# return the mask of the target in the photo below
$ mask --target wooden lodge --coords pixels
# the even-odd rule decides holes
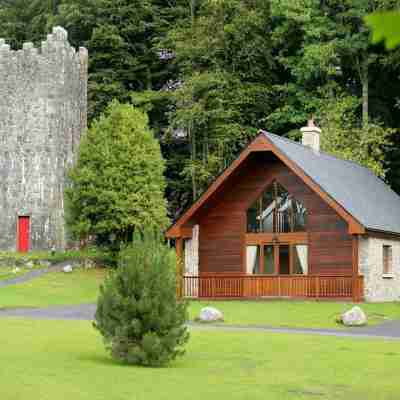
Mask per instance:
[[[175,239],[179,263],[179,286],[184,297],[217,298],[261,298],[280,297],[295,298],[368,300],[373,301],[392,300],[400,295],[400,242],[400,198],[382,181],[367,169],[355,163],[339,159],[319,150],[320,131],[311,120],[308,126],[302,129],[303,137],[302,144],[262,131],[229,167],[215,180],[204,194],[166,232],[167,237]]]

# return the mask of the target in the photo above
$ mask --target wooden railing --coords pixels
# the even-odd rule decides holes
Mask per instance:
[[[256,275],[206,275],[202,276],[183,276],[183,297],[194,298],[251,298],[274,297],[311,298],[351,298],[356,301],[361,301],[363,297],[363,276],[358,276],[354,278],[351,276],[326,276],[322,275],[316,276],[312,275],[306,276],[290,276],[278,275],[274,276]]]

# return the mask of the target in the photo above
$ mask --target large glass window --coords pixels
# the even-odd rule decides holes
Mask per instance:
[[[293,274],[299,274],[306,275],[308,272],[308,246],[306,245],[296,245],[292,247],[293,265]]]
[[[266,274],[274,274],[275,272],[275,263],[274,250],[274,246],[272,245],[265,245],[264,248],[264,266],[263,264],[264,269],[263,273]]]
[[[259,246],[255,245],[250,245],[252,246],[247,246],[246,253],[247,274],[259,274],[260,272],[260,250]]]
[[[296,275],[308,275],[308,246],[303,244],[299,245],[285,244],[264,244],[262,245],[248,245],[246,249],[246,256],[247,274],[257,274],[272,275],[276,274],[283,275],[295,274]]]
[[[304,206],[283,188],[278,182],[274,181],[252,205],[247,212],[247,231],[251,233],[281,233],[305,231],[306,227],[307,211]]]

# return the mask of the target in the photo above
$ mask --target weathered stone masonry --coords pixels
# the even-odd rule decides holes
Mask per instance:
[[[72,166],[82,131],[86,128],[87,96],[87,70],[88,56],[86,48],[80,48],[78,52],[68,44],[67,31],[57,26],[37,50],[31,43],[25,43],[22,50],[14,51],[0,38],[0,250],[15,250],[17,246],[18,216],[30,216],[30,230],[29,245],[30,249],[64,248],[66,244],[66,233],[64,223],[64,190],[66,183],[66,171]]]
[[[384,239],[372,236],[360,237],[359,248],[359,273],[364,276],[364,296],[366,301],[373,302],[400,301],[400,239],[393,238],[389,239]],[[383,275],[383,245],[387,245],[392,246],[392,272],[388,275]]]

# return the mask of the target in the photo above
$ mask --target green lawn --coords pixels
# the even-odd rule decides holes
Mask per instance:
[[[0,319],[0,341],[2,345],[0,363],[1,400],[26,400],[30,399],[51,400],[169,400],[173,399],[192,400],[259,400],[317,399],[338,400],[397,400],[400,392],[400,382],[398,378],[398,368],[400,361],[400,342],[389,342],[374,340],[275,334],[209,331],[194,331],[185,357],[173,363],[170,367],[158,369],[132,367],[118,364],[111,360],[103,347],[101,338],[88,322]]]
[[[0,281],[5,280],[7,280],[22,276],[33,270],[41,269],[45,269],[45,267],[39,265],[35,265],[31,268],[23,267],[16,267],[18,268],[17,270],[15,266],[11,267],[0,267]]]
[[[220,309],[224,314],[225,323],[231,324],[250,325],[268,325],[282,327],[334,328],[341,327],[335,321],[336,316],[352,307],[354,304],[335,302],[295,301],[286,300],[278,301],[217,301],[211,302],[195,301],[191,302],[190,309],[190,315],[191,319],[196,318],[199,314],[201,308],[209,305]],[[359,306],[367,313],[369,320],[369,324],[375,324],[380,323],[388,319],[400,319],[400,303],[366,303]]]
[[[15,307],[44,307],[54,305],[70,305],[88,303],[93,303],[97,301],[98,288],[104,277],[106,269],[86,269],[80,268],[74,269],[72,273],[56,272],[52,272],[30,281],[17,285],[0,288],[0,308]]]
[[[253,325],[267,325],[285,327],[337,328],[341,326],[335,322],[335,317],[342,312],[350,308],[352,304],[333,302],[291,301],[283,300],[281,301],[216,301],[212,302],[196,301],[190,301],[190,319],[196,319],[202,307],[209,305],[217,307],[223,311],[226,323],[230,324]],[[69,305],[96,302],[99,285],[102,281],[106,273],[105,269],[86,269],[79,268],[68,274],[61,272],[52,272],[34,280],[15,286],[11,286],[0,289],[0,308],[9,307],[44,307],[54,305]],[[361,304],[362,308],[367,312],[370,324],[382,323],[386,319],[400,319],[400,303],[385,303],[383,304]]]

